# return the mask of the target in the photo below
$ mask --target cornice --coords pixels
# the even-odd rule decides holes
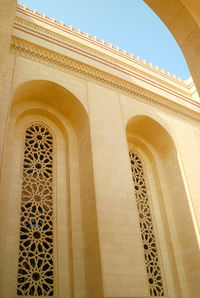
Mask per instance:
[[[200,114],[188,108],[171,101],[166,98],[153,93],[135,85],[127,81],[105,72],[96,68],[50,50],[14,36],[13,35],[11,42],[11,52],[15,53],[15,54],[51,67],[54,67],[62,71],[71,73],[82,78],[90,81],[94,81],[112,88],[116,90],[129,95],[130,96],[139,97],[142,101],[156,105],[161,107],[165,110],[167,110],[194,120],[200,121]]]
[[[187,81],[177,77],[169,72],[167,72],[163,69],[161,69],[157,66],[155,66],[151,63],[149,63],[145,60],[139,59],[141,58],[128,53],[124,50],[122,50],[118,47],[113,46],[111,43],[107,43],[102,40],[100,40],[95,36],[91,36],[87,33],[82,32],[80,29],[72,28],[74,27],[66,25],[62,22],[57,22],[54,18],[50,18],[44,14],[39,14],[36,10],[32,10],[22,5],[18,4],[17,9],[20,12],[32,18],[48,24],[56,28],[61,30],[65,34],[66,32],[70,34],[83,39],[91,44],[98,46],[100,50],[99,51],[92,49],[90,46],[80,45],[86,48],[93,53],[97,53],[110,60],[118,63],[119,64],[128,66],[128,63],[134,63],[139,65],[161,76],[162,77],[187,88]],[[63,35],[47,29],[42,26],[37,25],[22,18],[16,16],[16,23],[23,23],[31,27],[40,31],[48,34],[62,40],[68,40]],[[114,58],[108,55],[102,53],[102,48],[120,57],[118,58]],[[127,60],[127,63],[119,61],[122,57]],[[72,44],[79,44],[72,41],[68,39]]]
[[[85,44],[79,41],[75,41],[71,36],[75,33],[65,34],[67,33],[60,30],[57,32],[54,30],[47,28],[39,23],[39,26],[32,18],[31,21],[18,16],[16,16],[14,27],[15,29],[27,34],[33,35],[38,38],[42,39],[69,51],[79,53],[81,56],[89,58],[93,62],[98,62],[112,68],[115,72],[115,70],[119,71],[123,74],[130,76],[135,79],[150,85],[152,87],[158,88],[161,92],[165,92],[171,96],[171,95],[184,102],[188,102],[193,105],[200,106],[192,97],[192,93],[190,89],[185,83],[185,81],[180,81],[172,76],[170,78],[165,76],[164,72],[160,73],[162,71],[159,71],[159,77],[155,76],[153,68],[149,67],[150,72],[146,73],[148,63],[146,63],[145,69],[143,64],[143,67],[138,69],[139,61],[135,62],[135,61],[130,62],[130,61],[121,60],[118,58],[110,56],[97,47],[95,48]],[[168,97],[167,95],[164,97]]]
[[[93,48],[79,42],[73,40],[63,35],[53,31],[34,23],[28,21],[22,18],[17,16],[15,20],[14,28],[21,30],[26,29],[24,30],[30,29],[28,30],[34,31],[40,34],[42,33],[51,38],[51,40],[56,40],[75,47],[79,49],[85,50],[87,53],[91,53],[94,54],[99,57],[106,59],[107,61],[115,63],[116,65],[120,65],[132,71],[135,71],[135,67],[118,59],[108,55],[99,50],[99,51]],[[170,76],[166,73],[162,72],[162,76],[163,75],[167,76],[167,79],[172,80],[174,80],[172,81],[181,85],[181,87],[188,88],[187,84],[183,80],[179,80],[170,75]],[[143,66],[144,68],[144,62],[140,61],[140,59],[136,59],[136,61],[132,61],[130,62],[135,63]],[[157,71],[159,70],[152,66],[149,66],[150,71]],[[161,75],[161,71],[159,71],[159,75]],[[146,65],[148,68],[148,64]]]

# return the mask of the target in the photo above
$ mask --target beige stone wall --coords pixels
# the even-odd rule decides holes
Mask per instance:
[[[91,51],[85,59],[81,55],[81,45],[78,54],[71,53],[69,48],[67,54],[61,46],[54,46],[53,50],[59,53],[52,52],[50,41],[44,42],[38,37],[34,39],[35,46],[30,35],[14,31],[18,38],[27,38],[29,43],[15,41],[9,54],[6,75],[2,92],[4,100],[1,131],[3,148],[0,211],[0,234],[1,244],[0,267],[0,298],[16,298],[21,191],[25,127],[36,121],[46,124],[52,130],[55,137],[54,172],[54,230],[55,298],[101,298],[105,297],[116,298],[150,297],[138,216],[128,150],[129,145],[140,154],[145,166],[145,173],[149,189],[150,203],[164,287],[165,297],[176,297],[195,298],[199,296],[200,257],[199,252],[199,228],[200,224],[199,185],[200,160],[199,105],[197,97],[193,102],[188,86],[169,77],[165,82],[163,75],[156,73],[153,78],[155,85],[145,90],[150,84],[150,78],[154,70],[141,65],[130,75],[123,73],[121,61],[117,71],[112,69],[111,64],[118,63],[114,53],[108,59],[108,50],[104,49],[103,56],[99,54],[99,62],[91,61]],[[132,77],[137,73],[144,76],[147,71],[144,85],[141,79]],[[136,67],[127,63],[126,71]],[[89,42],[84,41],[83,45],[86,52]],[[101,59],[107,59],[108,66],[104,66]],[[91,45],[93,54],[99,47]],[[81,42],[77,36],[75,42]]]
[[[118,91],[81,78],[17,56],[14,72],[12,101],[4,160],[1,198],[1,234],[3,246],[1,268],[1,281],[2,297],[16,297],[17,259],[18,250],[21,167],[23,156],[23,136],[26,125],[33,121],[41,121],[49,125],[55,133],[57,142],[56,149],[56,210],[56,270],[55,297],[141,297],[149,295],[141,238],[129,162],[127,138],[140,153],[145,162],[150,189],[153,214],[160,250],[166,297],[195,297],[198,292],[199,267],[198,232],[198,204],[196,200],[198,185],[194,186],[196,180],[192,173],[198,173],[198,163],[196,158],[199,147],[198,123],[147,103],[142,103],[140,98],[125,95]],[[134,120],[138,114],[142,120]]]

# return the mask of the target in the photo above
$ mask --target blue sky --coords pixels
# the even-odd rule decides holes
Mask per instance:
[[[84,32],[88,32],[90,35],[94,35],[108,43],[111,42],[114,46],[118,46],[122,49],[158,66],[184,79],[188,79],[190,75],[188,68],[183,55],[175,40],[166,27],[147,5],[141,0],[65,0],[18,0],[18,3],[23,4],[30,8],[42,13],[44,12],[47,16],[52,17],[59,21],[64,21],[65,24],[70,25]]]

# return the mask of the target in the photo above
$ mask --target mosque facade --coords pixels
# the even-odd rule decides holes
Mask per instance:
[[[200,298],[200,240],[199,236],[200,214],[200,101],[193,79],[183,80],[102,40],[46,16],[10,0],[1,0],[0,5],[1,17],[0,82],[0,164],[1,168],[0,203],[0,238],[1,242],[0,261],[0,298],[34,297],[75,298],[145,298],[155,296],[182,298]]]

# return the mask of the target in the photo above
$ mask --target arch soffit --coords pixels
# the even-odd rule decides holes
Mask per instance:
[[[158,153],[163,153],[167,151],[171,151],[171,150],[176,148],[171,129],[169,125],[163,119],[159,118],[155,119],[146,115],[140,115],[142,114],[133,116],[129,119],[126,125],[126,133],[128,141],[132,142],[136,142],[140,146],[142,143],[150,148],[154,148]]]
[[[84,100],[80,95],[80,87],[78,90],[77,85],[78,83],[80,86],[80,81],[81,80],[76,77],[74,79],[75,84],[71,84],[71,82],[68,77],[65,77],[63,73],[59,71],[59,73],[54,73],[55,69],[49,69],[49,71],[45,70],[38,73],[37,69],[30,73],[30,70],[25,68],[25,76],[20,76],[19,74],[19,79],[15,80],[14,84],[13,85],[13,95],[14,93],[13,100],[14,98],[16,93],[22,86],[26,86],[31,84],[35,84],[39,82],[43,83],[46,82],[50,83],[55,86],[60,86],[60,90],[62,87],[67,93],[72,95],[81,105],[85,110],[87,113],[87,105]]]
[[[158,0],[143,0],[157,15],[163,22],[167,27],[172,34],[179,45],[184,55],[193,78],[198,92],[200,92],[200,84],[199,79],[200,75],[199,64],[198,62],[200,57],[199,53],[200,45],[200,22],[199,18],[200,10],[200,4],[199,0],[187,1],[189,0],[176,0],[172,1],[166,0],[162,1]]]
[[[51,106],[47,104],[41,103],[38,106],[38,102],[27,102],[20,104],[19,110],[15,110],[13,121],[14,126],[18,125],[18,124],[23,118],[32,117],[37,117],[37,116],[46,118],[53,122],[59,129],[62,133],[66,140],[67,140],[69,136],[75,136],[75,133],[71,124],[59,111],[55,111]]]
[[[136,111],[135,107],[133,110],[128,111],[125,118],[125,122],[126,128],[127,128],[131,120],[132,119],[139,116],[143,116],[151,119],[158,123],[161,126],[169,133],[172,138],[173,135],[171,125],[164,118],[156,109],[144,109],[139,107],[138,106]],[[168,119],[170,118],[168,117],[167,117]]]
[[[30,81],[27,81],[19,85],[16,89],[13,96],[11,104],[11,114],[15,114],[16,110],[19,114],[20,109],[22,112],[21,106],[25,106],[29,105],[33,110],[33,103],[35,104],[35,108],[38,109],[41,105],[46,111],[49,111],[49,108],[53,108],[53,110],[68,119],[77,132],[83,124],[82,121],[89,123],[88,113],[83,105],[76,96],[64,87],[56,83],[51,81],[39,80],[34,80]]]

